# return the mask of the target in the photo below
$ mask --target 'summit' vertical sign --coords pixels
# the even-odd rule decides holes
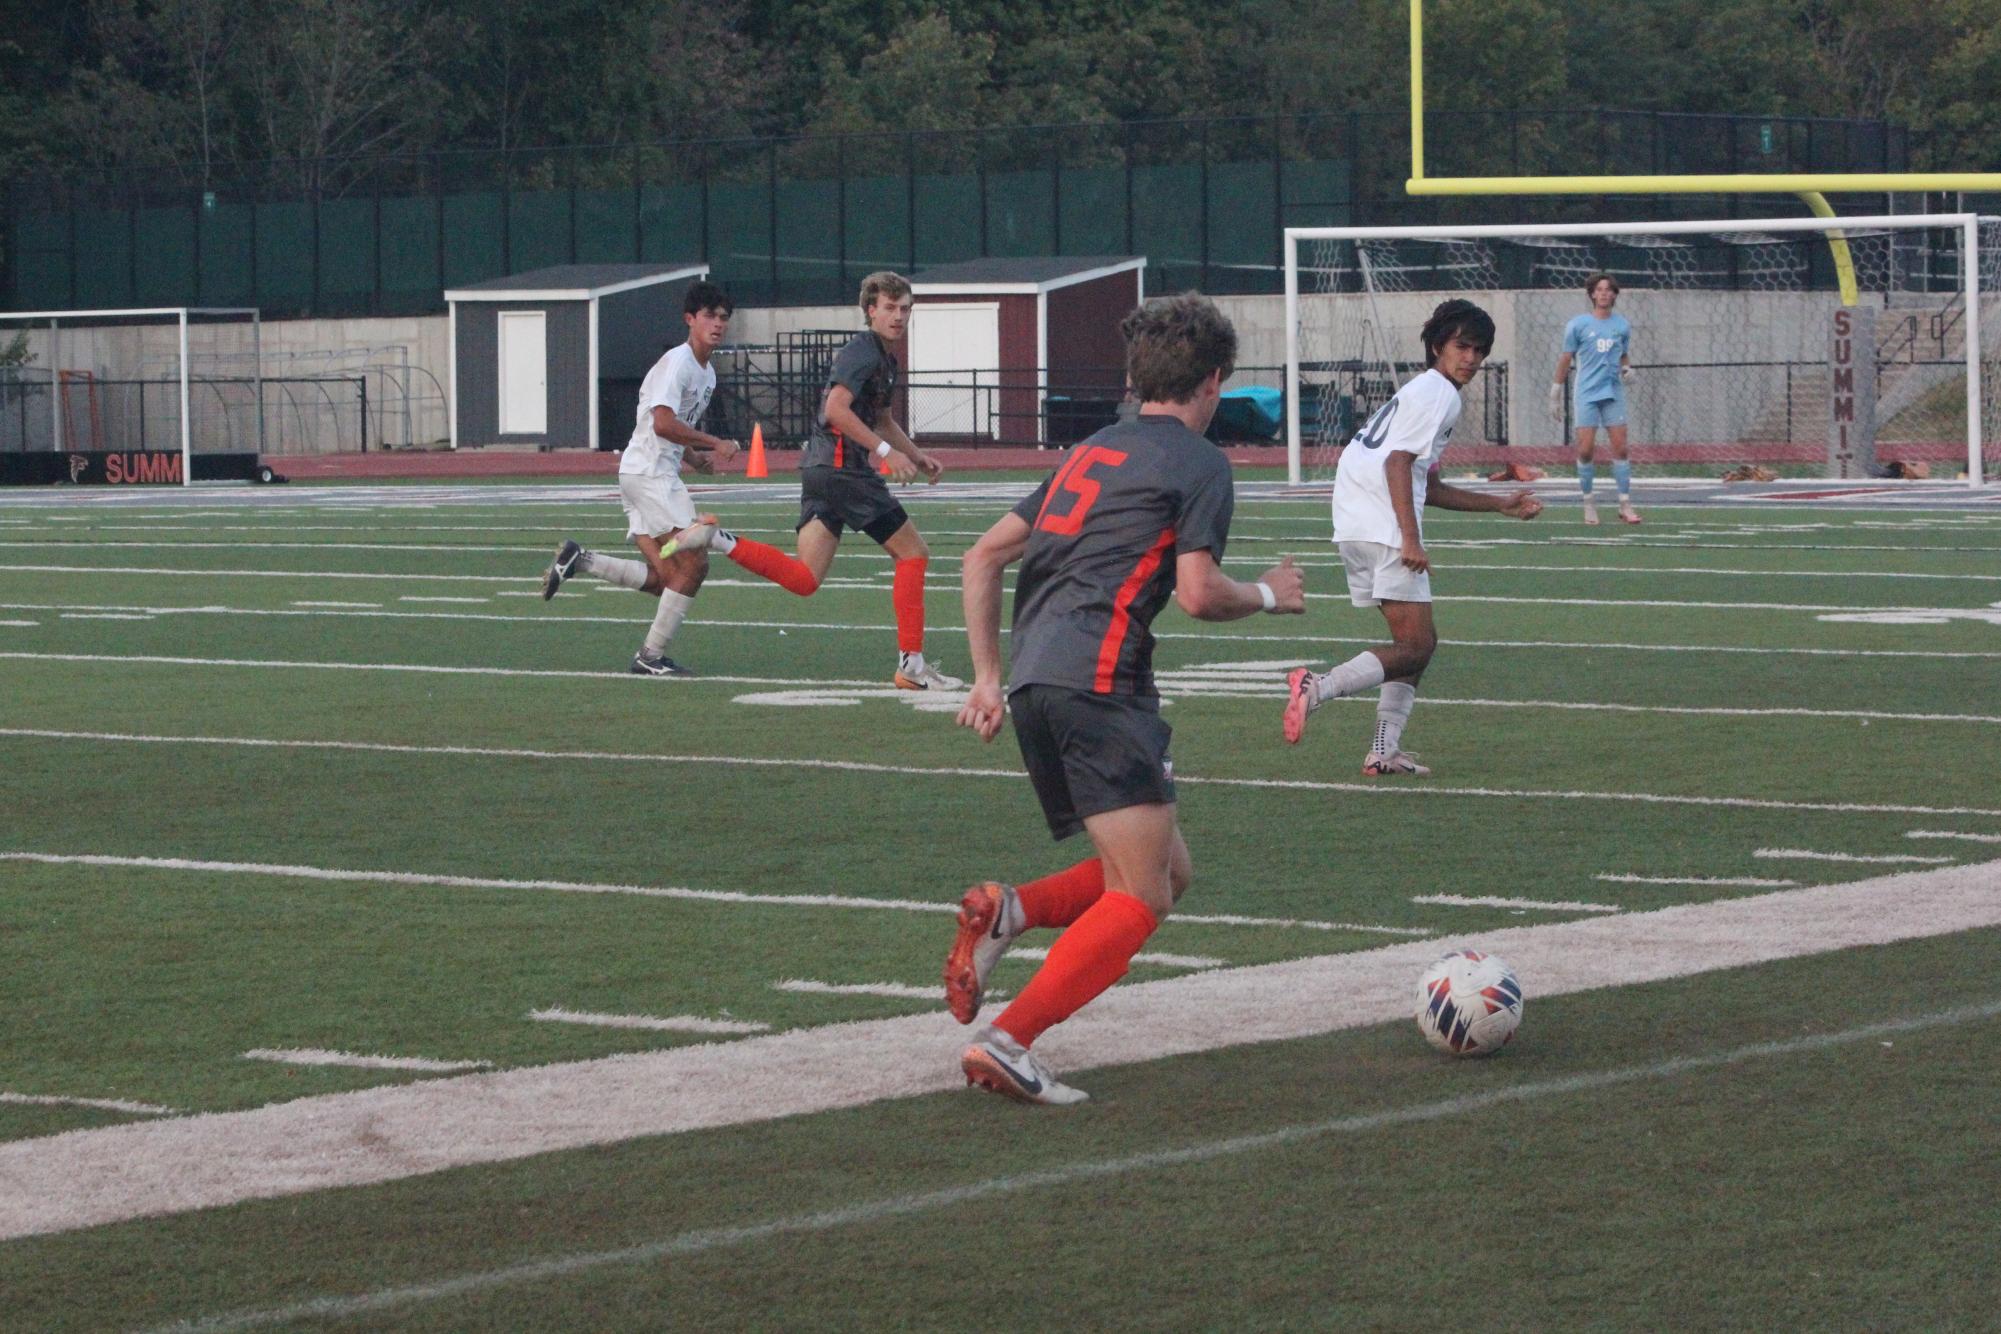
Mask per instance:
[[[1876,464],[1875,439],[1876,380],[1875,375],[1875,309],[1868,307],[1842,307],[1833,312],[1830,328],[1829,362],[1830,376],[1830,415],[1827,439],[1829,476],[1843,478],[1869,476]]]

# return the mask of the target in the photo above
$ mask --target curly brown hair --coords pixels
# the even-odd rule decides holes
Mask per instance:
[[[1234,326],[1209,298],[1193,292],[1150,300],[1129,314],[1120,326],[1127,348],[1127,379],[1140,402],[1182,403],[1191,400],[1208,375],[1219,370],[1225,379],[1233,372],[1238,345]]]

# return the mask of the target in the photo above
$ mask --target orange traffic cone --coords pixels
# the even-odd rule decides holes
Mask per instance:
[[[761,424],[754,423],[745,474],[746,478],[765,478],[769,476]]]

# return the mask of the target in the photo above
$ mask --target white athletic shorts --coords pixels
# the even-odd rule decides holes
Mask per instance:
[[[1399,549],[1385,544],[1357,541],[1339,542],[1352,603],[1356,607],[1378,606],[1382,601],[1427,602],[1432,601],[1428,573],[1413,572],[1402,564]]]
[[[621,502],[628,516],[628,535],[634,538],[642,536],[658,538],[687,527],[695,522],[696,512],[692,498],[685,484],[678,476],[664,475],[621,474],[619,478]]]

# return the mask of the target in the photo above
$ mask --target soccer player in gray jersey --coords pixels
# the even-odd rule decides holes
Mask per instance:
[[[860,290],[860,304],[868,326],[841,349],[834,361],[816,425],[801,462],[801,508],[794,558],[771,546],[727,532],[719,533],[712,544],[740,566],[803,597],[816,591],[837,552],[844,528],[860,529],[889,553],[894,562],[892,595],[900,654],[892,682],[901,689],[957,689],[964,685],[924,659],[924,593],[930,548],[874,467],[881,460],[896,480],[938,482],[943,464],[916,445],[895,421],[891,408],[898,366],[888,345],[903,337],[912,309],[911,287],[901,275],[886,271],[868,275]]]
[[[1077,1103],[1087,1095],[1056,1080],[1029,1049],[1039,1036],[1111,986],[1189,885],[1193,867],[1178,824],[1166,725],[1152,674],[1152,620],[1171,597],[1196,619],[1229,622],[1262,611],[1297,614],[1304,610],[1303,579],[1288,557],[1254,583],[1236,582],[1219,570],[1234,502],[1230,464],[1204,436],[1237,353],[1235,329],[1208,299],[1192,294],[1149,302],[1124,320],[1128,379],[1142,405],[1136,418],[1107,427],[1071,449],[1055,473],[983,535],[964,559],[962,592],[976,680],[956,721],[991,742],[1011,710],[1024,763],[1055,838],[1088,832],[1096,856],[1019,887],[987,881],[965,892],[944,973],[948,1005],[962,1024],[977,1017],[989,971],[1015,938],[1031,927],[1064,928],[1035,977],[962,1055],[967,1081],[1024,1102]],[[1013,669],[1003,703],[999,630],[1003,572],[1020,558],[1011,644]]]

